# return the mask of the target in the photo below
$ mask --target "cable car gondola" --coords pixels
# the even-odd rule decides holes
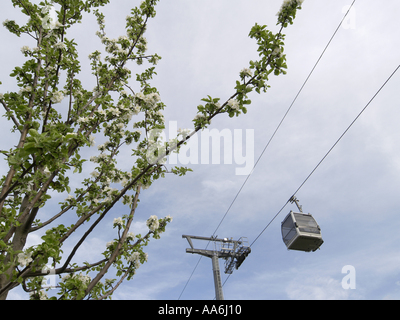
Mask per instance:
[[[321,232],[320,228],[316,221],[311,214],[304,214],[301,209],[297,202],[298,200],[294,198],[292,202],[296,202],[296,204],[301,212],[300,213],[291,211],[290,212],[283,221],[281,227],[283,241],[289,250],[295,250],[307,252],[316,251],[323,243]]]

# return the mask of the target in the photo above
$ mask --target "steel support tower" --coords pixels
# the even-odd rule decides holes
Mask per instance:
[[[222,286],[219,263],[219,258],[225,259],[225,273],[232,274],[234,266],[237,270],[251,251],[246,238],[243,237],[238,240],[226,239],[228,238],[220,239],[216,237],[206,237],[183,235],[182,238],[186,238],[190,246],[186,251],[187,253],[198,254],[212,259],[212,267],[213,271],[216,300],[224,300]],[[195,249],[192,240],[206,240],[214,243],[214,250],[200,249]]]

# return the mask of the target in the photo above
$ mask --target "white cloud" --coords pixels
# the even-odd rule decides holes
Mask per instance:
[[[44,241],[41,238],[42,235],[34,233],[31,233],[27,238],[26,244],[24,248],[28,248],[29,247],[38,245],[42,243]]]
[[[289,299],[296,300],[345,300],[349,298],[349,291],[342,289],[341,282],[332,278],[328,277],[319,277],[315,278],[311,277],[307,279],[302,278],[300,279],[298,278],[289,283],[286,289],[286,292]]]
[[[236,185],[234,182],[230,180],[225,180],[219,179],[217,180],[205,180],[201,183],[205,188],[211,192],[224,193],[228,191],[232,191],[235,190]]]
[[[318,253],[303,256],[286,250],[280,237],[280,222],[286,212],[296,207],[288,207],[259,239],[239,271],[235,271],[224,289],[227,297],[238,299],[257,298],[309,299],[398,298],[398,280],[393,275],[399,274],[398,243],[398,191],[400,186],[400,154],[398,146],[398,93],[399,75],[396,75],[307,183],[298,195],[304,210],[311,212],[321,226],[325,242]],[[310,80],[217,233],[224,237],[249,236],[250,243],[288,199],[376,91],[398,63],[399,38],[394,36],[400,25],[395,12],[400,3],[391,0],[383,7],[375,1],[366,0],[357,4],[356,29],[340,29]],[[236,77],[241,69],[257,57],[255,43],[246,37],[253,23],[267,24],[274,30],[275,15],[282,1],[222,1],[217,3],[213,1],[186,1],[160,2],[156,19],[151,21],[148,29],[149,51],[153,50],[164,58],[157,67],[158,75],[152,84],[158,88],[167,107],[166,120],[177,120],[179,127],[190,127],[200,100],[208,94],[227,100],[233,93]],[[116,298],[177,299],[198,259],[185,253],[186,243],[181,234],[211,235],[239,189],[244,177],[234,176],[234,165],[208,166],[193,166],[195,171],[180,179],[171,175],[142,193],[132,230],[136,234],[146,232],[145,220],[153,213],[161,217],[170,214],[175,218],[160,240],[149,242],[149,263],[140,268],[136,277],[122,286]],[[286,77],[271,77],[271,88],[266,95],[251,95],[253,103],[247,115],[230,120],[225,114],[215,119],[210,128],[249,128],[255,130],[255,156],[259,155],[340,21],[343,7],[349,1],[339,0],[328,4],[316,1],[305,2],[293,25],[287,29],[286,48],[289,69]],[[3,62],[0,67],[3,84],[0,93],[16,89],[14,81],[4,81],[14,66],[22,62],[13,54],[32,39],[13,37],[1,29],[2,39],[11,45],[0,53]],[[197,271],[182,297],[195,299],[213,293],[211,263],[207,260]],[[105,243],[117,235],[111,226],[112,218],[122,215],[118,205],[109,221],[102,222],[100,229],[78,252],[80,258],[93,257],[92,252],[104,249]],[[110,26],[108,36],[113,37],[123,31],[123,19],[117,19],[133,5],[131,1],[119,0],[107,7],[105,20]],[[86,30],[84,39],[76,35],[81,56],[85,58],[97,43],[94,26],[83,24]],[[357,272],[357,290],[344,291],[341,286],[341,268],[348,264],[354,265]],[[3,151],[15,144],[2,117]],[[0,14],[3,21],[15,15],[10,4]],[[28,238],[29,244],[41,243],[40,237],[34,233]],[[91,77],[81,79],[90,89],[94,84]],[[131,162],[128,151],[122,162],[127,165]],[[90,71],[83,60],[82,73]],[[41,217],[52,212],[40,210]],[[66,246],[63,253],[68,254],[70,247]],[[79,183],[78,179],[72,179],[74,186]],[[209,280],[210,288],[202,283]]]

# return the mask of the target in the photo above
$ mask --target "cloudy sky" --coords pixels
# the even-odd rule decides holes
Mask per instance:
[[[399,123],[400,73],[395,74],[359,119],[297,194],[304,211],[312,214],[320,225],[324,243],[316,253],[288,251],[282,241],[280,226],[287,213],[297,207],[289,204],[263,234],[254,242],[260,233],[296,190],[400,63],[398,52],[400,23],[397,17],[400,5],[396,0],[375,1],[359,0],[335,37],[285,120],[217,231],[217,227],[246,179],[246,175],[236,175],[236,169],[242,167],[221,143],[222,152],[233,164],[224,164],[224,156],[218,164],[202,164],[200,148],[197,164],[188,164],[195,171],[182,178],[168,176],[143,192],[133,228],[134,233],[144,232],[146,219],[153,214],[162,217],[170,214],[174,219],[161,239],[151,241],[147,249],[149,261],[141,267],[133,280],[125,283],[113,299],[213,299],[215,295],[210,258],[202,258],[187,284],[200,256],[184,253],[188,245],[182,234],[210,237],[214,233],[219,237],[248,238],[253,250],[239,269],[235,271],[223,287],[225,299],[400,299],[399,205],[400,173]],[[254,23],[266,24],[277,33],[276,14],[281,6],[282,0],[191,0],[160,1],[157,7],[157,17],[150,22],[147,35],[150,53],[156,52],[163,57],[157,68],[158,75],[153,82],[167,107],[165,115],[167,125],[189,129],[200,100],[208,95],[226,101],[231,95],[241,69],[249,66],[249,61],[257,59],[256,44],[247,36]],[[247,146],[257,159],[342,19],[352,0],[306,0],[294,23],[285,30],[288,75],[270,78],[271,87],[265,95],[251,94],[252,104],[247,115],[232,119],[223,114],[214,120],[210,129],[226,130],[234,138],[235,129],[243,132],[243,149]],[[23,45],[34,46],[28,37],[16,39],[1,27],[0,34],[3,44],[0,69],[1,92],[15,90],[15,83],[5,81],[12,68],[24,60],[19,50]],[[96,259],[95,250],[102,251],[106,243],[115,236],[111,227],[112,219],[125,213],[120,205],[78,254],[80,259]],[[124,19],[131,7],[141,1],[115,0],[105,10],[108,36],[115,37],[124,33]],[[89,17],[86,23],[73,30],[84,64],[89,53],[99,47],[95,20]],[[342,289],[342,267],[353,265],[356,273],[356,289]],[[0,21],[21,17],[8,2],[1,5]],[[83,67],[82,75],[89,88],[95,86],[87,68]],[[246,128],[254,133],[254,142],[245,144]],[[3,117],[1,131],[3,136],[9,135],[8,125]],[[10,298],[25,298],[23,291],[15,291]],[[242,147],[242,142],[233,138],[233,149]],[[40,241],[39,235],[32,235],[31,244]],[[199,241],[194,244],[203,249],[208,243]],[[129,164],[129,151],[123,161]],[[201,135],[196,138],[201,146]],[[222,282],[228,278],[222,273]]]

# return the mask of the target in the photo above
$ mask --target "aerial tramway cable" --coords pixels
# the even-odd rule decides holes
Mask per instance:
[[[342,139],[349,130],[364,112],[373,101],[394,75],[399,69],[400,64],[392,73],[389,77],[365,106],[351,123],[337,140],[321,160],[315,167],[307,177],[297,189],[292,196],[278,212],[257,237],[252,243],[250,247],[254,244],[270,225],[283,210],[290,201],[300,190],[315,172],[331,152],[337,145]]]
[[[376,97],[391,79],[394,75],[400,68],[400,64],[379,89],[376,93],[366,105],[338,139],[321,160],[307,177],[298,188],[293,195],[283,206],[275,215],[269,222],[250,245],[251,248],[253,245],[261,236],[268,228],[284,209],[291,200],[301,189],[314,173],[331,152],[341,140],[344,136],[359,118],[373,101]],[[230,277],[232,275],[228,275],[224,282],[221,287],[223,287]]]
[[[277,127],[258,158],[252,170],[246,178],[241,187],[235,196],[229,207],[219,223],[212,236],[214,236],[221,225],[230,211],[230,210],[241,192],[264,154],[268,148],[293,106],[299,96],[322,58],[343,23],[357,0],[353,0],[351,5],[336,29],[310,72],[286,112]],[[179,297],[178,300],[180,299],[198,266],[202,258],[200,257],[194,268]],[[273,219],[261,233],[256,239],[257,240],[261,235],[282,211],[286,207],[287,203],[286,203]],[[295,194],[299,191],[301,187],[295,192]],[[229,279],[230,275],[229,275],[225,282]],[[311,175],[307,179],[303,184],[306,182]],[[255,240],[250,246],[254,244]],[[206,247],[207,250],[209,242]]]

